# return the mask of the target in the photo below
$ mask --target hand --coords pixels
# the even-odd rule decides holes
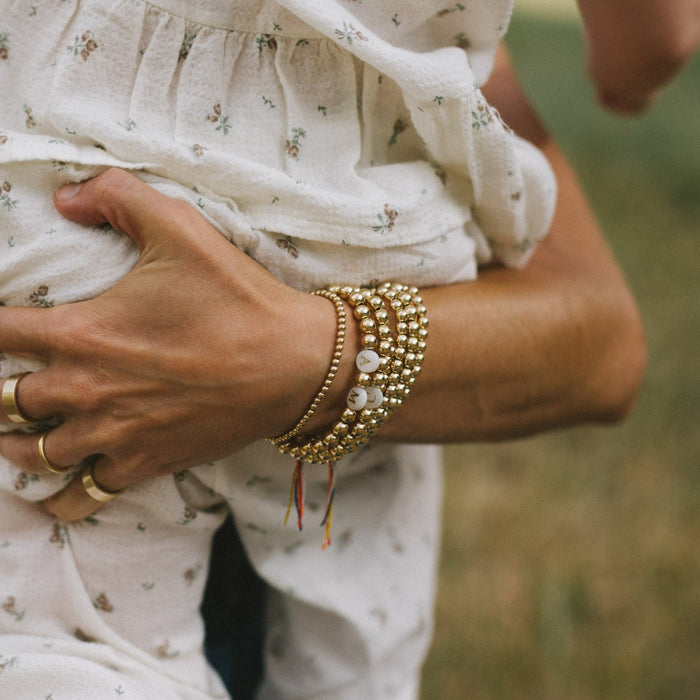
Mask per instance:
[[[70,220],[93,225],[108,223],[132,237],[141,252],[137,265],[119,284],[95,299],[50,309],[0,308],[0,346],[7,352],[41,358],[47,367],[23,378],[18,387],[18,401],[24,414],[35,420],[57,415],[63,423],[45,436],[45,452],[55,466],[67,466],[99,454],[94,476],[102,488],[115,491],[139,481],[217,459],[261,438],[283,433],[302,415],[324,378],[335,340],[335,313],[329,301],[288,288],[233,246],[189,205],[168,198],[123,171],[111,170],[79,187],[59,189],[55,201],[57,209]],[[45,502],[46,509],[65,519],[84,517],[99,508],[75,479],[67,489]],[[36,435],[0,435],[0,452],[13,463],[30,472],[42,473]]]

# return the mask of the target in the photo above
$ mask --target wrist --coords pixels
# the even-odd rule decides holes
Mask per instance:
[[[420,371],[424,356],[428,324],[425,308],[416,288],[396,283],[385,283],[376,288],[333,287],[313,293],[333,301],[338,316],[336,349],[329,373],[310,407],[293,428],[283,435],[268,439],[282,451],[300,460],[313,463],[326,462],[330,464],[365,445],[394,410],[403,404]],[[341,300],[349,302],[361,347],[353,363],[357,370],[354,380],[346,394],[346,404],[340,416],[324,434],[313,432],[314,423],[321,423],[320,411],[315,421],[311,420],[330,386],[339,367],[341,340],[344,336],[346,312]],[[342,401],[343,390],[335,389],[330,396],[337,402]],[[346,359],[342,370],[352,369]]]

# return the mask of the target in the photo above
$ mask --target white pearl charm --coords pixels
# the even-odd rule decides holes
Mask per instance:
[[[378,369],[380,362],[380,357],[374,350],[368,349],[363,349],[358,354],[356,358],[356,365],[359,370],[364,373],[372,373]]]
[[[372,409],[378,408],[382,405],[383,401],[383,395],[380,388],[375,386],[371,386],[366,389],[367,397],[365,408]]]
[[[367,391],[363,387],[355,386],[349,391],[347,398],[347,405],[351,410],[358,411],[364,409],[367,403]]]

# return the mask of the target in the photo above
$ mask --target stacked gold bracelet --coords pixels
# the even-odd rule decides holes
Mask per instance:
[[[293,428],[283,435],[268,440],[281,451],[296,458],[285,525],[289,516],[292,504],[296,505],[298,526],[301,530],[304,511],[303,463],[328,463],[328,485],[325,512],[321,525],[325,525],[324,549],[329,545],[335,490],[335,462],[365,445],[379,429],[390,413],[403,403],[421,370],[426,344],[428,322],[425,308],[417,288],[394,283],[385,283],[377,288],[333,287],[313,292],[335,303],[338,319],[336,346],[326,380],[307,411]],[[326,435],[314,436],[303,435],[302,431],[325,396],[337,373],[343,349],[346,326],[344,300],[353,308],[353,316],[359,325],[361,349],[354,360],[357,370],[354,384],[347,396],[347,406]],[[391,312],[395,315],[395,334],[392,333]]]
[[[338,297],[353,306],[353,315],[360,327],[362,348],[356,358],[357,373],[355,383],[348,393],[347,407],[328,432],[320,436],[302,436],[298,425],[284,435],[270,440],[282,452],[309,463],[322,463],[333,462],[365,445],[381,426],[390,413],[403,403],[420,371],[426,345],[428,323],[425,308],[416,288],[394,283],[386,283],[375,289],[344,287],[333,287],[315,292],[332,299]],[[394,312],[396,319],[396,338],[392,334],[388,307]],[[302,420],[305,425],[311,416],[308,411]]]

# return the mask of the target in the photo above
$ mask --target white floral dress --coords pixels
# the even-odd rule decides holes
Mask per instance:
[[[230,240],[290,285],[307,291],[336,282],[362,284],[388,279],[425,285],[474,278],[479,263],[494,260],[522,266],[549,225],[556,189],[542,155],[509,132],[478,90],[491,68],[493,49],[508,25],[511,1],[383,0],[252,0],[5,0],[0,6],[0,304],[47,307],[93,296],[113,284],[133,266],[137,253],[128,239],[109,229],[90,230],[61,219],[52,207],[51,194],[59,185],[91,176],[110,166],[124,167],[165,193],[191,203]],[[34,503],[61,488],[68,477],[26,475],[0,458],[0,697],[80,700],[226,697],[225,690],[203,659],[199,607],[212,534],[231,508],[252,564],[271,588],[262,698],[414,698],[430,635],[439,531],[441,475],[436,448],[374,445],[340,463],[332,547],[321,552],[325,472],[309,466],[306,527],[282,526],[292,464],[264,442],[215,463],[135,487],[83,522],[65,525],[44,514]],[[1,375],[32,367],[26,361],[0,354]]]

